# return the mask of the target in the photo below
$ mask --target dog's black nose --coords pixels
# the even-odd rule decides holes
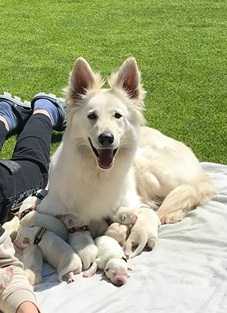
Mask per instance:
[[[105,132],[103,133],[98,136],[98,140],[101,145],[106,147],[112,145],[114,141],[114,137],[112,133],[108,132]]]

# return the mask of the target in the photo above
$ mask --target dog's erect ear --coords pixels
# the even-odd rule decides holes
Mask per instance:
[[[118,87],[120,87],[124,89],[127,93],[130,98],[135,99],[139,97],[140,79],[140,73],[137,64],[136,59],[133,57],[129,57],[121,66],[116,76],[114,84]]]
[[[81,57],[76,60],[70,77],[70,82],[71,96],[72,94],[74,98],[79,98],[83,95],[86,94],[87,90],[93,87],[95,83],[95,76],[90,66],[86,60]]]

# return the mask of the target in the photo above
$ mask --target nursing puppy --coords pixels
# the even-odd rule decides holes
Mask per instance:
[[[83,226],[79,225],[76,218],[72,215],[66,215],[62,217],[61,218],[61,219],[67,228],[69,232],[68,240],[70,245],[73,249],[79,256],[81,258],[83,270],[87,270],[94,262],[96,258],[98,250],[90,233],[87,228],[84,231]]]
[[[28,243],[23,246],[25,247],[18,246],[16,245],[14,240],[14,246],[16,251],[21,250],[16,255],[24,265],[25,274],[31,284],[34,285],[38,284],[42,282],[42,274],[43,260],[43,256],[41,251],[40,248],[32,243]]]
[[[115,239],[105,235],[96,238],[95,242],[98,248],[98,253],[96,261],[88,271],[84,273],[84,277],[88,277],[94,274],[97,269],[103,270],[106,277],[116,286],[120,286],[124,285],[127,281],[128,277],[128,272],[129,268],[122,248]]]
[[[42,236],[40,241],[37,245],[40,249],[42,253],[44,259],[57,270],[58,274],[59,280],[64,280],[69,283],[74,281],[74,274],[80,273],[82,269],[82,265],[81,261],[79,257],[65,241],[54,233],[49,231],[45,231]],[[31,227],[21,226],[17,232],[17,236],[14,242],[19,248],[24,249],[28,248],[28,246],[32,246],[34,242],[38,232],[40,231],[40,227]],[[31,248],[31,255],[30,255],[32,267],[30,270],[34,270],[34,275],[36,276],[40,275],[34,269],[41,267],[38,263],[40,260],[36,258],[36,254]]]
[[[121,246],[124,246],[126,242],[127,237],[129,233],[129,227],[125,225],[115,222],[110,225],[104,234],[107,236],[114,238]]]
[[[132,258],[139,254],[143,251],[146,246],[150,249],[153,249],[156,244],[158,240],[158,229],[160,224],[160,220],[156,212],[150,208],[146,207],[140,207],[137,211],[133,210],[131,212],[126,208],[122,208],[119,214],[119,218],[123,217],[124,222],[126,222],[130,225],[133,225],[130,231],[130,233],[126,243],[124,251],[126,256]],[[136,248],[134,252],[133,253],[133,248]],[[125,214],[123,213],[125,209]]]
[[[125,207],[120,207],[117,211],[113,218],[114,221],[124,225],[127,225],[128,227],[132,227],[135,223],[137,219],[139,211],[136,209]]]
[[[68,236],[68,233],[66,228],[62,222],[57,218],[53,216],[46,214],[42,213],[42,214],[36,211],[32,211],[28,213],[20,220],[20,226],[32,227],[36,226],[43,227],[59,236],[60,237],[64,240],[67,240]]]
[[[170,138],[151,128],[144,127],[143,104],[145,93],[141,83],[140,74],[135,58],[128,58],[122,65],[116,73],[112,74],[109,80],[109,89],[102,88],[103,83],[99,75],[95,74],[89,65],[83,58],[78,58],[70,75],[66,96],[68,107],[68,118],[63,140],[54,157],[49,182],[49,191],[47,195],[38,207],[38,211],[52,215],[73,214],[80,218],[84,224],[88,225],[90,221],[113,216],[119,207],[139,208],[143,204],[149,205],[153,201],[157,201],[161,204],[158,213],[163,223],[179,221],[189,211],[213,196],[214,190],[212,183],[201,167],[199,162],[191,150],[182,143]]]
[[[2,226],[6,231],[11,238],[13,242],[14,238],[15,240],[17,230],[18,230],[20,223],[19,217],[15,216],[9,221],[4,223]]]

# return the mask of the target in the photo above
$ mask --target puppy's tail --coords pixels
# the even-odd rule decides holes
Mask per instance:
[[[159,209],[158,214],[161,220],[165,216],[170,213],[174,213],[180,210],[186,213],[193,209],[197,206],[207,201],[212,198],[215,194],[215,189],[209,177],[205,174],[197,178],[192,184],[183,184],[178,186],[170,192],[164,200]]]

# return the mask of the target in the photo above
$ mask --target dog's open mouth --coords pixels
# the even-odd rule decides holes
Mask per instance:
[[[91,139],[89,138],[88,138],[92,149],[97,159],[99,167],[103,169],[110,169],[112,166],[115,155],[117,151],[117,149],[105,148],[100,149],[96,149],[92,143]]]

